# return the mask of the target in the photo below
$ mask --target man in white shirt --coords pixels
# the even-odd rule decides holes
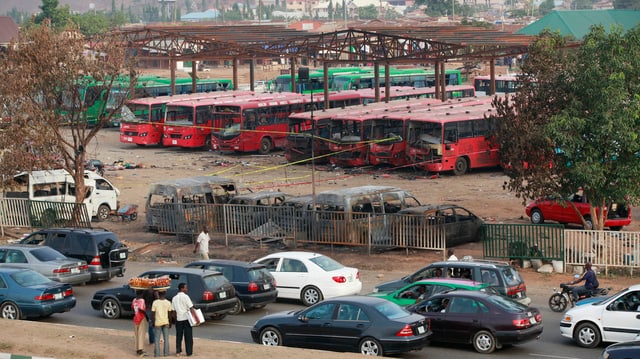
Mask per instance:
[[[457,261],[458,259],[456,255],[455,257],[454,251],[453,249],[449,249],[447,255],[448,253],[448,257],[449,255],[448,261]]]
[[[193,331],[188,319],[188,313],[190,312],[193,317],[198,320],[193,304],[189,296],[186,294],[188,290],[186,283],[179,283],[178,288],[178,293],[173,297],[171,305],[172,309],[176,311],[176,356],[182,356],[182,341],[184,336],[185,347],[187,356],[191,356],[193,353]]]
[[[208,228],[205,226],[202,231],[197,238],[193,252],[196,253],[197,250],[200,255],[201,259],[208,260],[209,258],[209,245],[210,237],[208,233]]]

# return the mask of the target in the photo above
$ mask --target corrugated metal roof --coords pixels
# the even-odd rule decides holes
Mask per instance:
[[[569,10],[567,11],[554,11],[535,22],[517,31],[516,34],[533,36],[537,35],[546,29],[553,31],[558,31],[564,36],[572,36],[576,39],[581,39],[588,33],[591,26],[599,24],[604,26],[606,30],[610,29],[612,25],[619,25],[625,30],[629,30],[640,24],[640,11],[636,10]]]

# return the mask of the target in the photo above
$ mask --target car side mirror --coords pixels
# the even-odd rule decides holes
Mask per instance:
[[[307,323],[305,322],[308,322],[308,317],[304,315],[299,315],[298,318],[299,321]]]

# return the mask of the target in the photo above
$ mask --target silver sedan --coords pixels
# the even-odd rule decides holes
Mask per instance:
[[[51,280],[74,285],[77,284],[83,284],[89,281],[91,277],[86,261],[67,257],[56,250],[47,246],[33,245],[17,244],[0,246],[0,266],[6,266],[31,269],[42,274]]]

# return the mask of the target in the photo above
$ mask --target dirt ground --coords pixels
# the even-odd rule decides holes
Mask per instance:
[[[397,186],[411,192],[423,203],[454,203],[469,209],[489,223],[528,223],[522,200],[501,188],[506,178],[499,169],[475,171],[463,176],[450,175],[432,176],[411,170],[393,171],[376,168],[363,168],[352,170],[318,166],[314,171],[309,165],[288,166],[281,151],[266,155],[239,155],[156,147],[138,147],[119,142],[118,129],[105,129],[87,150],[89,156],[110,165],[117,163],[121,166],[108,166],[105,175],[121,190],[120,205],[135,204],[139,205],[139,219],[132,222],[124,222],[114,216],[113,220],[94,224],[114,231],[131,249],[131,260],[136,261],[185,263],[194,259],[192,243],[173,236],[144,232],[144,203],[149,184],[165,179],[214,174],[235,179],[241,188],[254,191],[270,189],[297,195],[355,186],[376,184]],[[134,356],[130,349],[133,345],[131,333],[63,326],[42,330],[42,326],[53,326],[28,320],[17,323],[4,323],[0,328],[0,351],[60,358],[97,358]],[[369,281],[379,281],[411,272],[432,261],[444,258],[444,253],[424,251],[396,251],[368,253],[364,249],[333,247],[304,247],[299,249],[321,252],[330,255],[346,265],[357,267],[364,273]],[[211,256],[245,260],[252,260],[268,253],[285,249],[281,243],[261,244],[249,239],[234,239],[227,243],[222,235],[211,241]],[[245,358],[264,354],[264,349],[256,344],[251,346],[200,340],[195,340],[199,353],[215,353],[218,358]],[[521,269],[529,293],[542,295],[569,278],[568,274],[539,274],[530,269]],[[309,351],[293,352],[300,349],[270,348],[275,355],[302,355],[306,358],[346,358],[354,355]],[[482,248],[478,242],[455,248],[458,258],[468,255],[478,258],[482,258]],[[601,285],[619,288],[637,282],[637,278],[621,277],[604,278],[601,274]],[[29,231],[6,228],[7,235],[0,242],[14,239]],[[204,73],[209,77],[230,77],[228,68]],[[255,79],[270,78],[276,75],[259,72]],[[638,220],[627,229],[638,231]],[[247,76],[241,71],[241,79]]]

